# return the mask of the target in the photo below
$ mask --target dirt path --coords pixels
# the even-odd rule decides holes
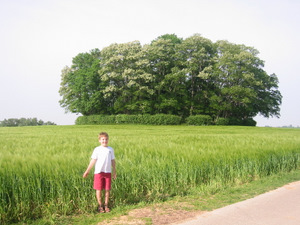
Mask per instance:
[[[193,210],[193,206],[187,203],[177,202],[173,202],[173,204],[155,204],[155,205],[139,209],[136,209],[129,212],[128,215],[122,216],[106,222],[102,222],[97,225],[148,225],[146,224],[160,225],[176,223],[180,221],[184,221],[193,218],[205,212]]]

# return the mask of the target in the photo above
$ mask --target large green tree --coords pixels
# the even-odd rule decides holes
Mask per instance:
[[[90,50],[90,53],[81,53],[73,58],[71,67],[66,66],[62,71],[61,78],[61,86],[59,92],[62,97],[60,101],[61,106],[65,108],[67,112],[68,111],[74,113],[80,113],[84,115],[89,115],[103,113],[107,113],[106,108],[106,103],[103,99],[103,94],[102,96],[101,90],[107,86],[100,78],[98,72],[100,68],[100,52],[98,49]]]
[[[213,92],[211,92],[210,101],[211,114],[217,117],[233,117],[243,119],[252,118],[259,113],[266,117],[273,116],[279,116],[279,106],[281,103],[281,95],[278,89],[278,81],[276,75],[268,75],[263,69],[264,64],[262,60],[258,58],[258,51],[254,48],[243,45],[238,45],[230,43],[226,41],[219,41],[215,43],[217,51],[216,62],[212,68],[207,68],[206,73],[204,73],[202,77],[206,77],[213,86]]]
[[[107,83],[106,88],[101,91],[103,98],[106,102],[111,114],[125,113],[128,114],[136,114],[137,112],[148,113],[151,111],[151,103],[148,101],[153,92],[149,84],[152,82],[153,78],[151,74],[147,72],[148,61],[144,59],[141,44],[137,41],[123,44],[113,44],[103,49],[101,53],[101,57],[99,75],[100,79]]]
[[[150,87],[154,92],[151,99],[153,107],[152,113],[179,114],[182,110],[183,105],[182,98],[184,88],[179,76],[173,73],[173,69],[176,65],[177,61],[176,56],[176,49],[179,44],[183,41],[174,34],[171,35],[164,35],[159,37],[155,40],[149,45],[144,45],[144,51],[149,64],[148,71],[153,75],[153,80]]]
[[[178,47],[176,55],[177,55],[178,61],[175,71],[180,74],[185,75],[185,82],[184,84],[186,88],[188,97],[188,101],[186,101],[187,115],[204,114],[208,113],[206,109],[205,92],[207,88],[207,85],[205,81],[200,75],[206,68],[212,66],[215,52],[213,43],[208,39],[204,38],[197,34],[184,40]]]
[[[218,41],[214,43],[208,39],[197,34],[185,39],[178,38],[175,34],[166,34],[157,38],[150,43],[143,46],[137,41],[120,44],[113,44],[100,50],[95,49],[87,53],[81,53],[74,57],[71,67],[65,67],[62,71],[62,80],[59,92],[62,97],[60,104],[68,111],[85,115],[100,114],[154,114],[161,113],[179,115],[185,117],[192,115],[202,114],[209,115],[216,119],[220,117],[244,119],[252,118],[259,114],[267,117],[280,116],[280,106],[282,97],[278,89],[278,80],[275,74],[268,75],[264,69],[264,63],[258,56],[259,52],[254,48],[243,45],[234,44],[227,41]]]

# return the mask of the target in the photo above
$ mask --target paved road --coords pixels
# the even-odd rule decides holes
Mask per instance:
[[[298,181],[284,186],[275,190],[266,193],[253,198],[224,207],[216,210],[199,215],[198,217],[180,224],[181,225],[300,225],[300,181]]]

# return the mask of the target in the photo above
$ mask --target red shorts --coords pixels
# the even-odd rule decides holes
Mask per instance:
[[[98,174],[94,174],[94,189],[97,190],[111,190],[111,173],[104,173],[102,172]]]

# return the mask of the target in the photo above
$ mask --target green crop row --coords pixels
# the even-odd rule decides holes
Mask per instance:
[[[111,202],[112,207],[141,202],[147,202],[163,200],[171,196],[188,194],[191,189],[196,188],[200,190],[207,191],[212,187],[220,189],[226,185],[249,182],[260,177],[266,176],[283,171],[290,171],[300,167],[300,129],[260,128],[256,127],[190,126],[101,125],[92,126],[60,126],[0,128],[0,223],[3,224],[41,218],[50,218],[61,215],[67,215],[80,214],[93,211],[96,207],[94,192],[92,188],[93,176],[83,179],[82,175],[88,164],[93,150],[99,144],[97,140],[98,133],[102,131],[108,132],[110,136],[110,144],[115,150],[118,177],[112,184]]]

